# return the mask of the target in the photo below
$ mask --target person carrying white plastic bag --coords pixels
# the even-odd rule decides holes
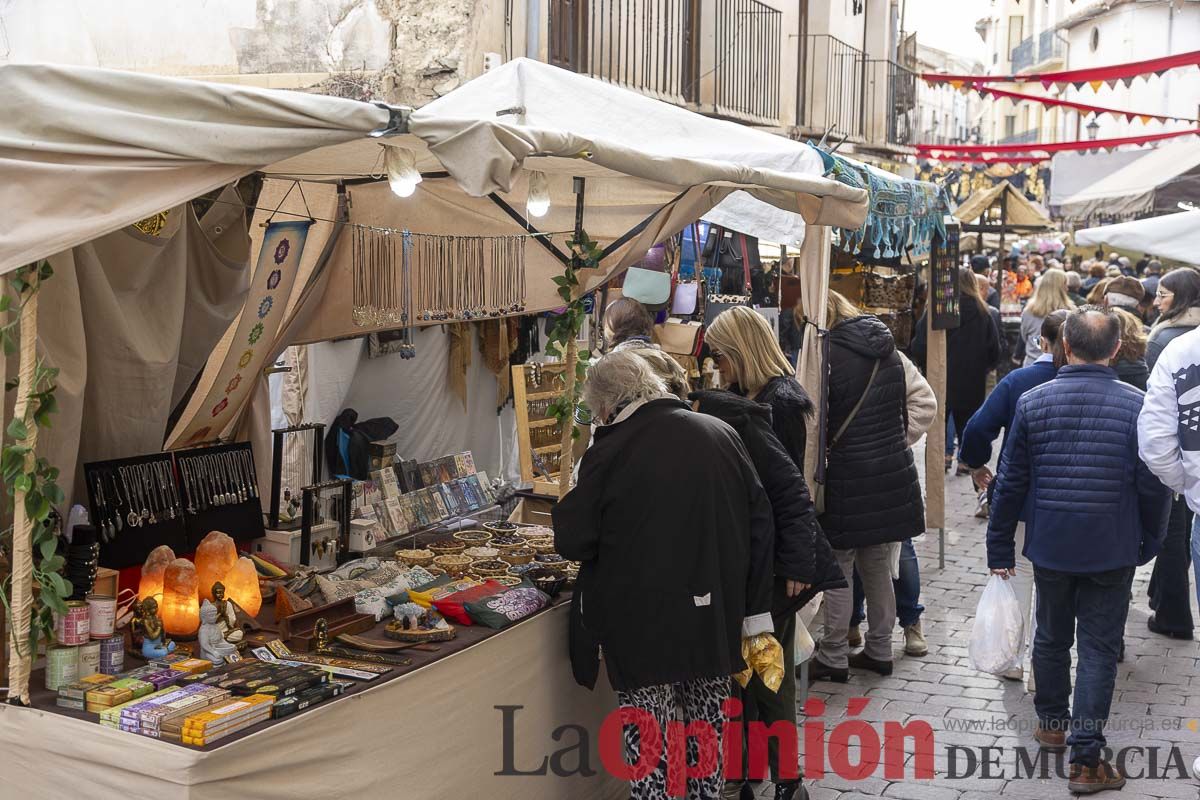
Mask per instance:
[[[985,586],[978,605],[969,645],[969,656],[972,667],[986,673],[1000,675],[1020,665],[1022,659],[1023,621],[1019,603],[1013,587],[1005,577],[993,574]]]

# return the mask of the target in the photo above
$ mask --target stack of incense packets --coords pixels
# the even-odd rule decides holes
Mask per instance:
[[[254,694],[187,717],[184,722],[181,740],[185,744],[199,746],[211,744],[236,732],[270,718],[275,698],[269,695]]]

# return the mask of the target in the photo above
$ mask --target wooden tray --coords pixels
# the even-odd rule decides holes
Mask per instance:
[[[333,603],[316,607],[295,613],[278,621],[280,635],[294,651],[305,653],[315,650],[315,626],[318,619],[326,619],[330,641],[342,634],[359,634],[372,629],[376,623],[373,615],[356,613],[354,597],[348,597]]]

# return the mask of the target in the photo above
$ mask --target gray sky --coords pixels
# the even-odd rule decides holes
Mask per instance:
[[[901,0],[907,4],[905,26],[908,31],[917,33],[919,42],[933,47],[981,61],[986,58],[986,47],[974,30],[975,21],[989,14],[991,6],[990,0]]]

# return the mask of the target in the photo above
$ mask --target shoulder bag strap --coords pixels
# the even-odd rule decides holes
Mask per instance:
[[[743,256],[742,260],[743,266],[744,288],[745,294],[750,295],[752,291],[752,286],[750,268],[750,261],[746,237],[743,233],[739,233],[739,237]]]
[[[695,254],[694,271],[694,278],[697,285],[702,285],[703,281],[703,247],[700,241],[700,234],[699,223],[692,223],[692,235]]]
[[[879,369],[880,363],[880,359],[876,359],[873,366],[871,374],[862,394],[855,405],[834,435],[829,443],[829,449],[833,448],[859,412],[865,400]]]

